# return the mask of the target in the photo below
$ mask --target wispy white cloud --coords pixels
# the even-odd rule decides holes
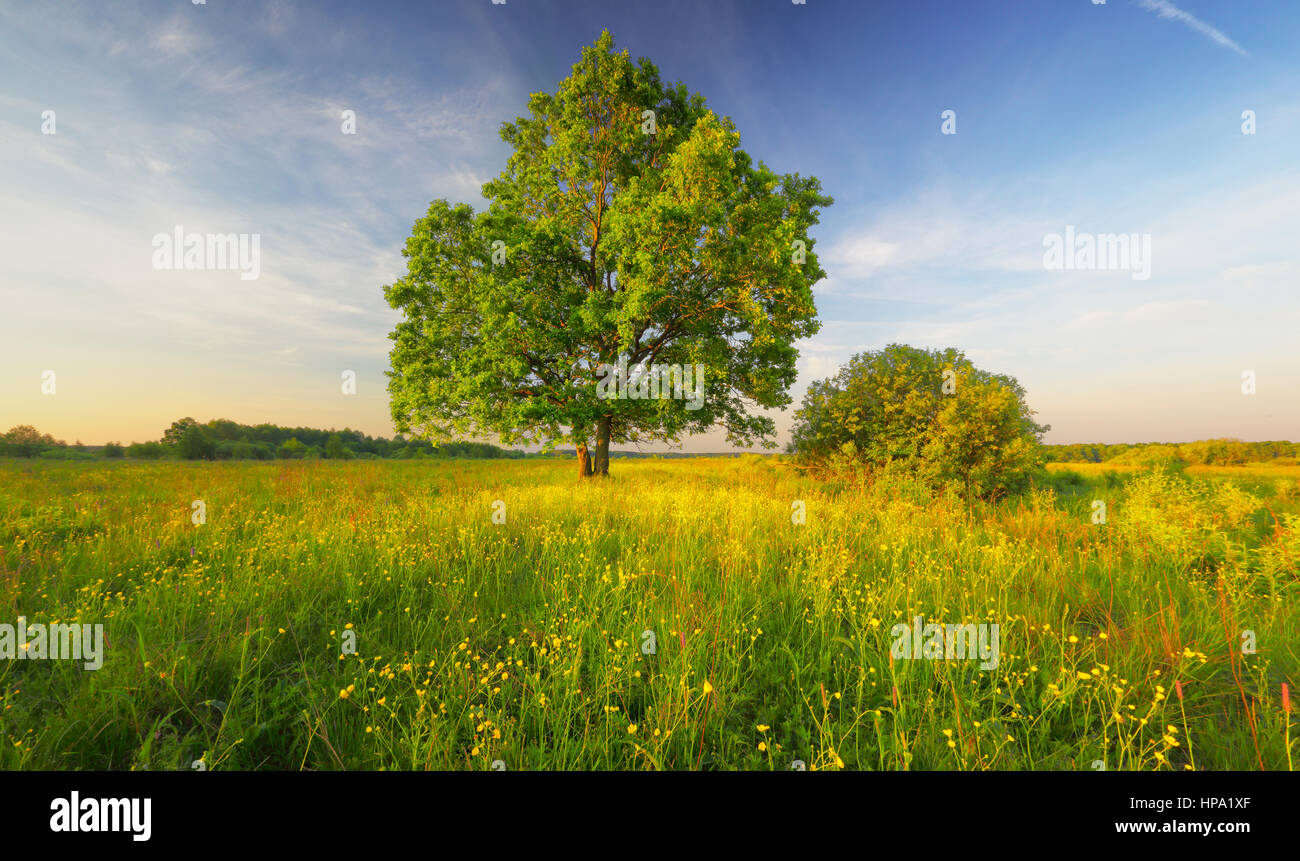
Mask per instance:
[[[1146,10],[1154,12],[1164,19],[1180,21],[1220,45],[1228,48],[1244,56],[1249,56],[1241,46],[1217,28],[1176,6],[1168,0],[1138,0],[1140,6]]]
[[[974,271],[1001,270],[1015,272],[1042,270],[1040,240],[1045,227],[1001,202],[972,196],[959,201],[940,188],[883,209],[878,216],[830,242],[822,257],[830,278],[818,287],[818,293],[828,295],[851,290],[852,282],[904,272],[947,268]]]

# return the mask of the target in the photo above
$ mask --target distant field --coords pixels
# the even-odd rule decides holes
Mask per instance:
[[[1194,475],[1228,477],[1270,477],[1300,481],[1300,465],[1278,465],[1266,463],[1250,463],[1237,466],[1205,465],[1193,465],[1186,467],[1186,473]],[[1103,474],[1107,471],[1130,473],[1143,470],[1143,467],[1122,464],[1083,462],[1062,462],[1047,464],[1049,469],[1054,471],[1073,470],[1089,475]]]
[[[814,481],[784,463],[758,458],[615,461],[610,480],[578,483],[570,461],[396,461],[69,463],[0,462],[0,621],[103,623],[109,645],[101,670],[65,661],[0,660],[0,768],[55,768],[244,769],[640,769],[932,769],[1289,769],[1298,743],[1280,706],[1281,686],[1300,683],[1300,467],[1191,468],[1186,479],[1098,464],[1055,464],[1051,486],[994,506],[931,495],[913,485]],[[932,622],[998,624],[1001,654],[989,670],[973,660],[892,658],[891,626],[919,615]],[[193,524],[194,501],[202,501],[207,522]]]

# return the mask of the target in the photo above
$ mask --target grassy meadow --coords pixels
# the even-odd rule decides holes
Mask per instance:
[[[1300,732],[1282,706],[1282,683],[1300,683],[1300,467],[1210,468],[1178,474],[1092,465],[1058,465],[1031,495],[990,504],[931,494],[903,479],[813,478],[780,459],[615,460],[610,479],[578,482],[571,461],[416,461],[0,463],[0,621],[103,623],[108,645],[102,669],[89,672],[73,661],[0,661],[0,769],[792,769],[846,769],[1291,769]],[[999,624],[1000,660],[987,672],[970,660],[892,660],[890,628],[919,615],[930,621]],[[1094,523],[1094,499],[1106,502],[1106,522]],[[207,521],[192,523],[193,501],[202,500]],[[1243,631],[1252,631],[1257,650],[1243,654]]]

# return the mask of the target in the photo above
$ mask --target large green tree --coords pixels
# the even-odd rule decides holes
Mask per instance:
[[[487,210],[435,200],[404,246],[409,271],[384,291],[389,303],[405,315],[394,331],[388,386],[397,430],[444,440],[458,434],[496,433],[506,443],[542,444],[548,449],[568,440],[577,448],[580,474],[607,474],[610,442],[671,441],[720,424],[733,444],[771,443],[773,420],[751,409],[784,407],[796,375],[794,342],[818,331],[811,286],[823,277],[809,234],[820,208],[831,204],[815,178],[776,174],[741,150],[738,131],[680,84],[664,85],[654,64],[616,52],[606,31],[553,93],[533,94],[526,116],[503,124],[500,137],[514,149],[502,174],[482,186]],[[703,397],[665,385],[657,397],[609,397],[627,389],[606,386],[621,362],[638,393],[638,368],[681,366]]]

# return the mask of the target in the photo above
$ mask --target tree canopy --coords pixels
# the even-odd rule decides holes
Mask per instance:
[[[9,429],[0,439],[0,454],[19,457],[32,457],[47,449],[66,446],[66,442],[57,440],[47,433],[42,433],[30,425],[18,425]]]
[[[928,350],[893,343],[886,348],[856,355],[835,377],[810,384],[793,426],[791,450],[812,461],[824,461],[841,454],[873,466],[898,465],[936,483],[954,483],[979,496],[995,496],[1022,489],[1042,461],[1039,439],[1049,428],[1034,422],[1022,387],[1012,378],[979,370],[956,349]]]
[[[409,271],[384,290],[388,302],[405,315],[394,331],[388,384],[396,429],[442,439],[453,434],[495,433],[506,443],[576,445],[581,474],[607,474],[610,442],[668,441],[721,424],[732,444],[773,444],[774,422],[750,407],[785,407],[796,375],[794,342],[818,331],[811,286],[823,277],[809,234],[821,208],[831,204],[815,178],[775,173],[740,149],[740,137],[731,120],[717,116],[681,84],[665,86],[652,62],[614,52],[612,37],[605,31],[554,93],[533,94],[526,116],[501,125],[501,138],[514,149],[502,173],[482,187],[489,206],[478,214],[467,204],[435,199],[404,245]],[[645,386],[655,368],[678,370],[673,386]],[[697,402],[680,395],[682,376],[690,370],[703,395]],[[616,367],[627,367],[631,385],[607,386]]]

